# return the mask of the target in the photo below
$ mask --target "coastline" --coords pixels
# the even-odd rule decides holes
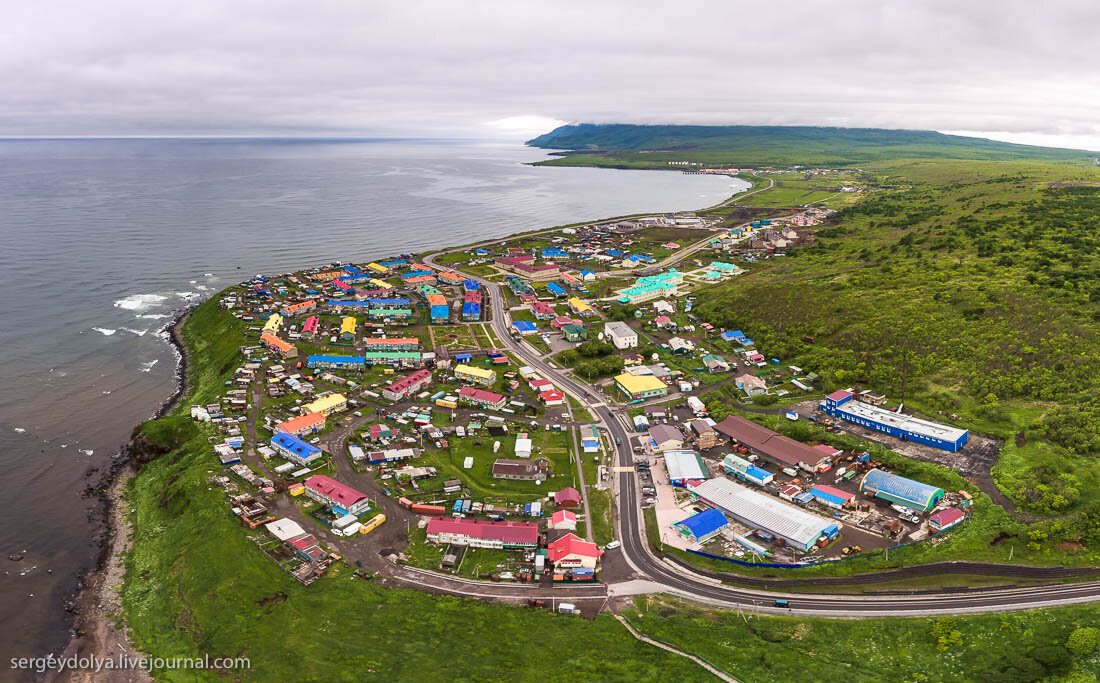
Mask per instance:
[[[70,639],[60,656],[64,661],[72,657],[140,657],[128,635],[115,619],[121,612],[121,588],[125,573],[124,558],[131,545],[131,532],[127,519],[124,492],[127,482],[139,472],[126,444],[122,446],[107,470],[98,481],[88,486],[84,495],[99,497],[104,509],[101,550],[94,568],[79,580],[76,596],[66,607],[74,615]],[[189,390],[189,362],[181,331],[197,303],[179,311],[165,327],[168,342],[176,353],[175,390],[149,419],[164,417],[178,406]],[[100,672],[85,670],[50,671],[41,678],[44,682],[101,683],[152,681],[152,677],[141,668]]]

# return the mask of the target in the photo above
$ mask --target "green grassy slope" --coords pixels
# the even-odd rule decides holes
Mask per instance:
[[[1092,164],[1093,155],[1085,151],[1027,146],[969,137],[947,135],[932,131],[784,126],[679,126],[669,125],[581,124],[564,126],[528,141],[529,145],[542,148],[572,150],[579,153],[541,163],[552,165],[582,165],[667,167],[667,161],[689,161],[746,166],[799,164],[822,166],[848,166],[901,158],[931,158],[987,160],[1037,160]]]
[[[1002,490],[1027,510],[1043,513],[1087,510],[1100,516],[1100,466],[1100,404],[1093,391],[1100,366],[1099,237],[1100,187],[1050,187],[1056,181],[1092,182],[1100,178],[1094,169],[1035,164],[992,162],[926,161],[878,165],[866,175],[869,185],[882,187],[817,231],[817,246],[764,262],[732,285],[716,287],[701,296],[703,318],[732,329],[742,328],[770,354],[820,372],[828,389],[860,384],[885,391],[932,415],[940,411],[961,415],[960,425],[1007,440],[1004,453],[994,472]],[[1084,523],[1066,537],[1092,534]]]
[[[756,683],[796,681],[997,681],[1094,681],[1100,672],[1100,657],[1085,651],[1097,635],[1089,629],[1096,623],[1100,610],[1093,606],[955,618],[844,620],[808,620],[801,618],[752,618],[733,612],[716,612],[670,598],[639,599],[634,607],[623,613],[641,633],[677,647],[686,648],[727,672],[740,673],[739,679]]]

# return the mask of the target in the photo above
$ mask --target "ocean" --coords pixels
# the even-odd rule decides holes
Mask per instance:
[[[638,212],[686,210],[710,206],[748,185],[734,178],[664,172],[538,167],[523,165],[546,157],[545,152],[514,144],[452,141],[144,140],[0,140],[0,252],[7,263],[0,271],[5,313],[0,330],[0,367],[5,368],[0,404],[0,470],[4,475],[5,502],[0,511],[0,661],[61,651],[68,638],[65,604],[96,560],[94,501],[81,496],[93,467],[103,468],[137,422],[149,417],[174,390],[175,356],[163,330],[175,312],[256,273],[272,273],[339,260],[358,261],[409,251],[456,245],[537,228]],[[20,562],[7,560],[9,553],[25,554]]]

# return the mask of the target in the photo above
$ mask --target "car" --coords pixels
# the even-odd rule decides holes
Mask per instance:
[[[621,445],[622,443],[621,438],[617,436],[616,435],[615,440],[616,445]]]
[[[621,541],[615,540],[604,546],[604,550],[612,550],[621,546]]]
[[[649,506],[653,505],[657,502],[656,498],[650,497],[644,500],[645,505]]]
[[[319,443],[320,441],[320,439],[316,437],[312,439],[310,439],[310,443],[315,445]]]

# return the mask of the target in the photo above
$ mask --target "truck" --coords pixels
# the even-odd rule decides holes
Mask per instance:
[[[571,603],[560,603],[557,608],[558,613],[565,614],[574,614],[579,613],[575,605]]]
[[[697,416],[701,416],[707,413],[706,408],[702,401],[698,397],[690,396],[687,400],[687,404],[690,410]]]
[[[798,421],[799,417],[798,413],[794,411],[787,411],[784,416],[789,420],[794,421]]]

